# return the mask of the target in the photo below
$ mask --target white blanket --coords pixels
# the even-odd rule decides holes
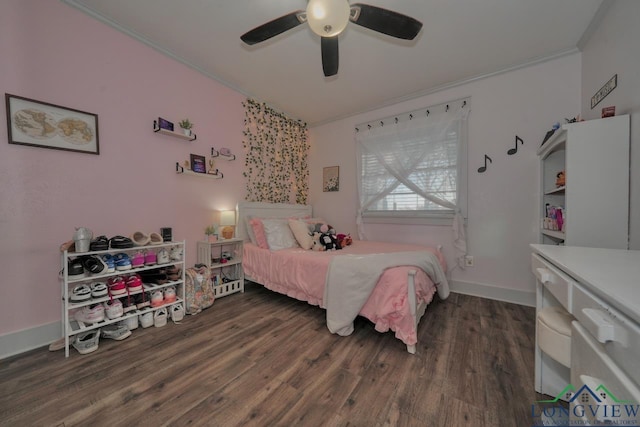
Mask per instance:
[[[343,336],[350,335],[353,331],[353,321],[366,302],[385,269],[398,266],[414,266],[423,270],[431,279],[437,287],[440,298],[445,299],[449,296],[449,286],[444,272],[436,255],[427,251],[413,251],[392,253],[363,255],[349,254],[333,257],[328,268],[324,292],[324,303],[327,313],[327,326],[330,332]]]

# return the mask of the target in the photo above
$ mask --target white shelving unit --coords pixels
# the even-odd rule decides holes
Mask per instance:
[[[540,217],[540,243],[547,244],[628,249],[629,186],[629,135],[630,123],[628,115],[587,121],[565,124],[552,135],[537,151],[540,161],[541,180]],[[563,224],[562,230],[549,230],[542,227],[547,205],[564,207]],[[565,171],[565,186],[556,187],[556,174],[561,171]]]
[[[185,291],[184,287],[185,275],[184,261],[185,257],[185,241],[173,242],[122,249],[112,249],[79,253],[64,251],[61,256],[62,272],[60,279],[62,286],[62,328],[65,340],[65,357],[69,357],[70,338],[77,334],[95,329],[152,311],[179,303],[185,304]],[[173,265],[179,267],[181,271],[181,276],[179,280],[168,282],[162,285],[143,283],[143,290],[133,291],[128,294],[113,296],[114,299],[121,298],[126,301],[128,295],[132,296],[172,286],[176,288],[177,301],[155,307],[147,307],[137,310],[114,319],[108,319],[105,314],[104,320],[93,324],[85,323],[75,320],[73,313],[78,309],[94,304],[107,302],[113,297],[108,296],[93,298],[80,302],[70,302],[70,296],[74,287],[78,285],[100,282],[106,283],[108,278],[116,276],[126,276],[136,273],[169,267]],[[108,273],[103,272],[93,275],[85,272],[85,276],[81,277],[69,276],[68,267],[69,261],[79,257],[93,255],[100,257],[105,254],[125,253],[130,256],[138,251],[150,250],[157,251],[164,248],[168,251],[175,247],[182,249],[182,260],[172,260],[168,263],[134,268],[127,270]]]
[[[197,242],[197,257],[198,263],[203,264],[210,268],[214,287],[214,291],[216,298],[226,296],[238,292],[244,292],[244,275],[242,265],[243,243],[242,239],[232,238],[234,239],[225,239],[214,242],[207,242],[201,241]],[[225,253],[232,257],[222,263]]]

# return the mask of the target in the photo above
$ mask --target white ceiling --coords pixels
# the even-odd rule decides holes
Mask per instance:
[[[603,0],[374,0],[362,2],[412,16],[425,24],[414,41],[401,41],[350,23],[339,39],[340,61],[338,75],[326,78],[322,71],[319,38],[304,24],[261,44],[246,46],[239,37],[250,29],[288,13],[307,8],[305,0],[64,0],[63,1],[133,36],[232,88],[312,125],[326,122],[432,92],[453,84],[575,51],[598,11]]]

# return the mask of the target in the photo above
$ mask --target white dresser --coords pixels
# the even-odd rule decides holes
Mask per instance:
[[[569,401],[571,422],[577,425],[605,425],[609,423],[624,425],[640,425],[640,412],[635,412],[640,402],[640,251],[545,245],[531,245],[533,251],[532,260],[532,270],[537,279],[537,312],[551,307],[571,317],[570,344],[570,355],[567,361],[556,355],[551,356],[543,351],[536,339],[536,365],[535,379],[536,391]],[[537,326],[537,337],[541,336],[539,320]]]

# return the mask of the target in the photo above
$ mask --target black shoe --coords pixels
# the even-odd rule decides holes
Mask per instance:
[[[129,238],[122,236],[113,236],[109,241],[110,243],[110,247],[114,249],[123,249],[132,248],[135,246],[134,245],[133,241]]]
[[[102,235],[104,236],[100,236],[90,242],[90,250],[93,251],[108,250],[109,248],[109,241],[106,236]]]

